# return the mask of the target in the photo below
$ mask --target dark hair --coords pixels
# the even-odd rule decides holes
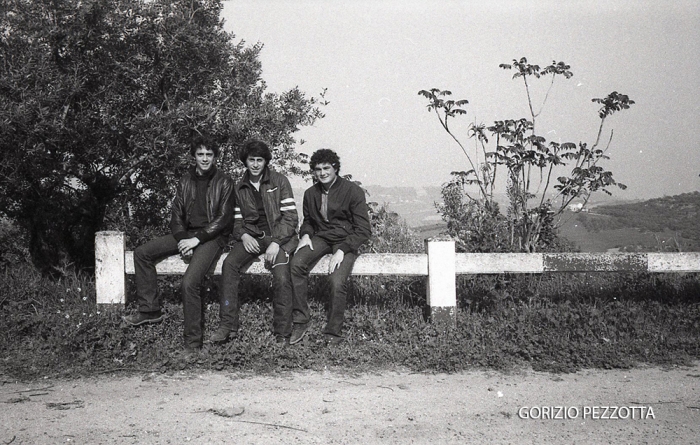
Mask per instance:
[[[338,173],[340,170],[340,159],[338,155],[332,150],[328,149],[320,149],[313,153],[310,159],[310,167],[312,171],[318,164],[326,163],[330,164]]]
[[[270,149],[267,144],[259,140],[253,139],[245,142],[239,154],[239,158],[244,165],[248,157],[260,157],[264,158],[266,162],[266,166],[269,164],[272,158],[272,154]]]
[[[219,147],[214,141],[211,137],[204,135],[198,133],[193,136],[191,140],[190,147],[190,155],[195,156],[197,149],[203,146],[210,150],[214,152],[214,157],[218,158],[220,152]]]

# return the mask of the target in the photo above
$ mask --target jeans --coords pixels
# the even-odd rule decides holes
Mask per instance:
[[[314,250],[305,247],[296,252],[291,261],[291,272],[293,291],[293,323],[307,324],[310,319],[310,312],[308,304],[308,277],[310,271],[323,256],[333,252],[332,246],[322,239],[314,236],[311,240]],[[328,285],[329,289],[329,294],[327,321],[322,333],[341,336],[344,319],[344,312],[346,304],[347,288],[347,282],[357,256],[355,253],[345,253],[343,261],[335,271],[329,275]]]
[[[201,283],[208,272],[212,270],[222,251],[217,238],[199,245],[195,248],[181,283],[181,293],[184,315],[184,338],[186,346],[194,348],[201,348],[203,341],[203,329],[202,302],[200,292]],[[157,280],[156,263],[168,256],[178,254],[177,241],[172,235],[167,235],[152,240],[138,247],[134,252],[135,278],[138,302],[138,310],[143,313],[161,310],[161,303],[157,288]]]
[[[240,302],[238,293],[241,274],[241,270],[246,268],[266,250],[272,241],[270,236],[257,239],[260,249],[260,254],[247,253],[241,241],[235,244],[224,261],[222,269],[223,279],[223,288],[220,301],[220,326],[235,332],[239,329],[239,318]],[[273,332],[275,336],[290,337],[292,328],[292,289],[289,264],[289,255],[281,248],[271,268],[273,279]]]

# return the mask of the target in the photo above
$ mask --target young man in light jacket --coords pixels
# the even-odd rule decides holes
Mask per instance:
[[[298,242],[296,230],[298,223],[298,215],[290,182],[285,176],[270,169],[271,151],[265,143],[257,140],[251,140],[245,143],[240,154],[240,160],[246,165],[246,172],[235,188],[235,200],[233,238],[236,242],[223,264],[223,288],[220,301],[220,326],[210,339],[214,343],[221,343],[237,336],[239,325],[239,287],[241,272],[263,253],[265,262],[273,276],[273,332],[278,343],[288,343],[291,332],[292,290],[289,265],[291,256]]]

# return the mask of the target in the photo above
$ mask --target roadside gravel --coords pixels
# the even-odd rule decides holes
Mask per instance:
[[[178,444],[182,443],[213,444],[234,443],[238,444],[467,443],[560,444],[565,443],[700,444],[700,364],[691,367],[643,368],[628,370],[586,370],[571,374],[554,374],[526,371],[511,373],[480,371],[451,374],[419,374],[388,372],[350,376],[334,371],[294,373],[272,376],[245,376],[234,373],[200,373],[188,369],[178,373],[119,376],[110,375],[72,380],[45,380],[28,383],[9,382],[2,375],[0,444]],[[601,418],[604,406],[618,407],[617,418],[625,414],[621,407],[632,408],[633,419],[593,419],[596,407]],[[551,417],[559,407],[566,407],[569,419],[543,419],[545,407],[554,407]],[[527,413],[540,419],[522,418]],[[591,410],[585,419],[583,410]]]

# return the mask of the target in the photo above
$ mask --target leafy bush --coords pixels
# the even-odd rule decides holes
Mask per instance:
[[[422,242],[418,238],[416,234],[397,213],[390,211],[388,204],[379,205],[376,203],[370,203],[370,213],[372,229],[372,235],[368,243],[360,247],[360,253],[368,252],[375,253],[421,253],[425,252],[425,248]]]
[[[263,44],[246,45],[224,30],[221,18],[222,0],[111,0],[78,0],[46,1],[4,0],[0,17],[0,60],[0,129],[0,151],[13,154],[13,162],[0,162],[0,207],[26,231],[33,263],[47,274],[63,259],[87,270],[94,265],[93,241],[96,230],[160,225],[173,195],[174,184],[191,162],[187,154],[194,135],[205,135],[221,148],[219,167],[235,174],[237,153],[244,140],[254,136],[267,141],[275,153],[275,165],[282,171],[300,175],[306,157],[296,151],[295,132],[323,117],[318,100],[295,88],[278,93],[267,92],[259,57]]]
[[[17,264],[26,263],[30,260],[29,255],[26,238],[23,232],[20,230],[7,219],[0,218],[0,246],[4,246],[0,254],[0,270],[10,267]]]
[[[512,78],[522,80],[529,107],[529,117],[495,121],[492,126],[473,123],[468,125],[469,137],[476,139],[473,151],[454,134],[451,126],[454,119],[467,114],[465,107],[470,101],[449,99],[453,92],[436,88],[418,91],[428,100],[427,110],[435,114],[444,130],[458,146],[465,156],[469,171],[452,171],[452,178],[443,188],[443,203],[437,207],[447,224],[449,233],[459,241],[459,248],[470,251],[495,251],[528,252],[551,250],[557,241],[558,220],[572,201],[579,200],[585,204],[593,193],[600,191],[610,195],[612,186],[627,188],[615,180],[612,173],[601,166],[612,141],[612,132],[606,146],[600,146],[605,120],[614,113],[628,108],[635,103],[627,96],[614,91],[604,98],[593,98],[593,102],[602,105],[598,112],[600,121],[596,138],[593,144],[549,141],[537,131],[536,123],[548,98],[556,78],[570,79],[573,75],[568,64],[555,61],[543,68],[529,63],[524,57],[509,64],[500,64],[499,68],[516,71]],[[500,176],[505,176],[508,205],[505,215],[500,213],[494,194]],[[540,105],[536,104],[533,92],[534,81],[543,78],[551,79]]]

